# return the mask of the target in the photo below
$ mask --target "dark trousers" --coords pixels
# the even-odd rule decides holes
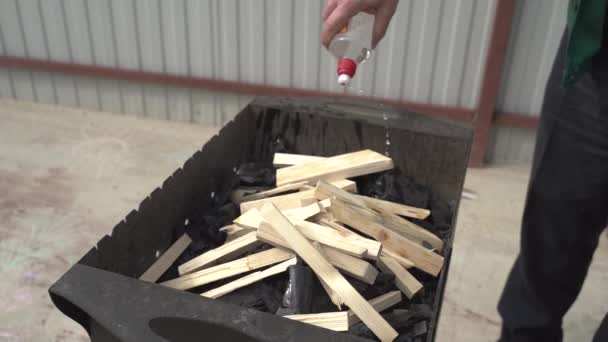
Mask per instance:
[[[563,39],[546,89],[521,229],[521,249],[508,278],[497,309],[503,318],[503,327],[500,341],[562,341],[562,319],[566,312],[579,294],[601,234],[608,223],[608,58],[607,47],[603,47],[603,54],[595,57],[592,69],[574,84],[566,87],[562,85],[565,51],[565,43]],[[608,319],[606,316],[596,334],[594,341],[608,341]]]

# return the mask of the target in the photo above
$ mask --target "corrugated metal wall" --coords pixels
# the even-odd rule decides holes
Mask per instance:
[[[565,27],[568,0],[537,0],[531,1],[519,0],[517,4],[509,46],[497,105],[499,110],[506,112],[514,112],[529,115],[538,116],[541,109],[545,87],[561,37]],[[535,132],[526,129],[502,127],[494,130],[493,139],[489,157],[494,162],[500,163],[509,162],[526,162],[531,161],[535,138]]]
[[[211,78],[332,91],[339,91],[335,81],[335,61],[319,44],[323,0],[94,0],[0,0],[0,54]],[[477,100],[496,0],[402,0],[385,38],[370,61],[359,71],[352,92],[404,100],[474,108]],[[0,96],[146,116],[220,125],[232,117],[251,97],[147,84],[24,71],[0,69]],[[542,0],[528,1],[520,0],[516,27],[508,58],[508,69],[501,93],[501,109],[524,108],[532,112],[538,102],[539,90],[546,79],[548,65],[532,61],[539,56],[550,56],[561,4],[568,0]],[[494,159],[509,160],[513,154],[502,147],[512,140],[496,139]],[[531,34],[536,44],[542,45],[542,53],[530,54],[531,44],[526,41]],[[531,81],[527,91],[510,89]],[[501,129],[497,136],[512,136]]]

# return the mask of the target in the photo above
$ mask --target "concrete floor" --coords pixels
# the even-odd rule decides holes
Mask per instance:
[[[209,138],[217,130],[202,126],[172,123],[5,100],[0,100],[0,273],[3,279],[0,283],[0,306],[5,308],[0,314],[0,341],[88,341],[84,330],[55,309],[47,294],[48,287],[97,241]],[[464,200],[461,206],[454,251],[437,341],[494,341],[499,333],[500,323],[495,307],[504,281],[517,251],[519,224],[527,178],[528,166],[517,166],[470,170],[467,176],[466,186],[480,194],[477,200]],[[583,291],[564,322],[566,341],[588,341],[608,308],[608,242],[603,238]]]

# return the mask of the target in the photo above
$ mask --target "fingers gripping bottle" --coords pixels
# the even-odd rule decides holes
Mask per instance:
[[[347,86],[356,73],[357,66],[371,57],[372,47],[372,35],[374,20],[374,16],[363,12],[360,13],[351,18],[348,24],[334,38],[329,45],[329,50],[338,60],[337,69],[338,79],[338,83],[343,86]]]

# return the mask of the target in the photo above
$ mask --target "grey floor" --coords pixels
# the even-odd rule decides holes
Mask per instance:
[[[209,138],[217,130],[203,126],[172,123],[4,100],[0,100],[0,277],[0,308],[0,341],[88,341],[84,330],[58,312],[51,303],[46,291],[48,287],[97,241]],[[499,331],[500,320],[495,308],[500,291],[518,248],[518,229],[527,179],[528,167],[524,165],[468,170],[466,186],[480,194],[477,200],[464,200],[461,206],[454,251],[439,329],[438,341],[494,341]],[[566,341],[588,341],[608,308],[608,241],[603,237],[587,280],[579,298],[564,322]]]

